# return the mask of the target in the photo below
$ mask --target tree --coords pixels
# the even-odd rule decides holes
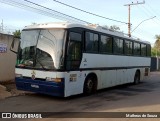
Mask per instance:
[[[154,57],[158,57],[156,56],[160,57],[160,51],[159,51],[154,47],[152,47],[151,50],[151,56]]]
[[[115,31],[119,31],[121,29],[117,26],[115,25],[111,25],[113,26],[110,26],[110,29]]]
[[[160,35],[155,35],[156,42],[155,40],[154,47],[152,49],[152,55],[155,56],[160,56]]]
[[[109,27],[106,25],[104,26],[102,27],[104,27],[111,30],[116,31],[120,31],[120,27],[119,27],[115,25],[113,25]]]
[[[154,47],[158,49],[159,47],[160,49],[160,35],[155,35],[155,39],[156,39],[154,46]]]
[[[14,37],[19,38],[20,38],[21,32],[20,30],[15,30],[17,31],[13,32]]]

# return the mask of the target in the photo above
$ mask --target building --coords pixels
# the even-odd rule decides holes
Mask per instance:
[[[15,71],[16,57],[17,55],[11,51],[10,52],[10,48],[14,38],[13,35],[6,34],[0,33],[0,81],[6,81],[13,80],[15,77]],[[19,40],[18,38],[15,38],[16,48],[18,48],[18,44]]]

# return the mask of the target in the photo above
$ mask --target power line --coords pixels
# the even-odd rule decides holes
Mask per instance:
[[[150,13],[152,12],[150,11],[143,5],[140,6],[136,6],[139,10],[140,8],[140,12],[141,10],[145,16],[149,18],[152,16],[156,16],[157,17],[151,20],[154,22],[154,23],[159,25],[160,20],[159,22],[158,19],[157,15],[155,15],[155,12]],[[129,1],[133,2],[131,0]],[[137,27],[136,25],[135,29]],[[145,4],[147,4],[146,2]],[[135,33],[137,33],[136,31]],[[132,31],[133,33],[133,30]]]
[[[159,17],[159,14],[152,9],[151,10],[151,6],[149,10],[147,7],[143,6],[143,7],[147,12],[148,10],[148,13],[156,15],[157,16],[158,15]],[[152,20],[159,25],[160,22],[160,19],[157,17],[157,19],[156,17],[157,21]],[[158,21],[159,23],[157,23]],[[155,14],[155,13],[156,13],[157,14]]]
[[[151,12],[152,10],[154,14],[155,12],[159,17],[160,15],[157,11],[156,11],[148,4],[146,5],[150,8]]]
[[[144,22],[151,19],[155,18],[156,16],[149,18],[142,21],[133,29],[131,33],[136,29]]]
[[[142,10],[143,10],[143,11],[146,16],[146,17],[155,16],[156,16],[156,18],[151,20],[153,21],[153,22],[159,25],[160,19],[158,17],[157,13],[158,14],[157,12],[153,10],[154,9],[149,6],[149,4],[147,4],[147,2],[144,3],[151,8],[150,9],[150,11],[146,6],[142,5],[141,8],[138,6],[136,7],[138,8]],[[131,0],[129,1],[133,2]],[[155,14],[156,12],[157,14]],[[156,22],[156,20],[157,20],[157,21]],[[159,15],[160,15],[160,14],[159,14]]]
[[[25,1],[32,4],[37,6],[40,7],[44,8],[51,11],[55,12],[64,16],[66,16],[73,19],[83,22],[88,24],[92,24],[83,20],[81,20],[77,18],[73,17],[69,15],[67,15],[63,13],[59,12],[49,8],[38,4],[30,1],[28,0],[23,0]]]
[[[24,4],[24,3],[11,0],[0,0],[2,4],[3,3],[13,6],[20,8],[19,7],[23,9],[27,9],[34,12],[44,15],[48,15],[47,16],[56,18],[64,20],[77,22],[90,24],[92,23],[76,18],[60,12],[54,10],[44,6],[38,4],[30,1],[28,0],[22,0],[29,4],[29,5]],[[114,21],[127,24],[129,23],[119,21],[112,19],[97,15],[98,14],[89,13],[100,17],[101,17]],[[46,10],[48,11],[45,11]]]
[[[58,3],[64,5],[73,9],[75,9],[88,14],[93,15],[97,17],[98,17],[109,20],[121,23],[127,24],[129,23],[125,22],[113,19],[109,18],[96,14],[86,11],[81,9],[67,4],[59,1],[57,0],[53,0],[53,1]]]
[[[44,15],[54,18],[57,18],[63,20],[67,20],[68,22],[68,19],[71,23],[71,21],[74,22],[82,23],[85,24],[83,23],[91,24],[90,22],[84,21],[82,20],[68,15],[54,10],[43,6],[36,3],[32,2],[28,0],[22,0],[26,3],[25,4],[21,2],[19,2],[12,0],[7,0],[3,1],[5,0],[0,0],[1,3],[3,3],[13,6],[24,9],[26,10],[26,9],[31,11],[34,12]]]
[[[154,13],[156,12],[153,12],[146,7],[147,6],[143,6],[141,7],[142,9],[140,10],[144,10],[143,11],[147,17],[154,16],[156,16],[156,18],[154,19],[151,20],[156,24],[160,25],[160,20],[158,18],[157,14]],[[139,6],[139,8],[140,8],[140,7]],[[157,21],[156,22],[156,20],[157,20]]]

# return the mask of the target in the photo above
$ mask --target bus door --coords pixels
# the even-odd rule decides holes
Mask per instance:
[[[68,49],[67,52],[67,70],[74,70],[79,69],[81,61],[82,55],[82,37],[81,33],[74,32],[70,32],[69,35]]]
[[[67,74],[66,72],[65,78],[66,82],[65,80],[65,95],[78,94],[83,91],[83,86],[82,79],[83,81],[81,74],[82,76],[82,72],[79,71],[80,66],[81,62],[82,54],[82,34],[80,33],[74,32],[70,32],[69,35],[68,48],[67,46],[66,68],[68,72]]]

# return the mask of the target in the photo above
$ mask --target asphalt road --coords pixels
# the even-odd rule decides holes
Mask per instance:
[[[131,85],[129,84],[103,90],[98,91],[96,94],[90,96],[86,96],[80,95],[67,98],[60,98],[37,94],[30,94],[22,96],[19,96],[7,98],[3,100],[0,100],[0,112],[160,112],[160,72],[153,72],[148,78],[144,80],[138,85]],[[49,117],[52,117],[52,113],[48,113],[50,114],[47,119],[44,120],[46,121],[50,120]],[[59,118],[55,120],[75,120],[73,119],[59,119]],[[134,119],[127,118],[127,121],[134,120]],[[101,118],[99,119],[96,118],[92,120],[102,120]],[[78,120],[83,120],[83,116]],[[145,120],[149,121],[151,119],[145,119]],[[158,119],[155,120],[160,120],[160,118]],[[112,120],[114,119],[109,119]]]

